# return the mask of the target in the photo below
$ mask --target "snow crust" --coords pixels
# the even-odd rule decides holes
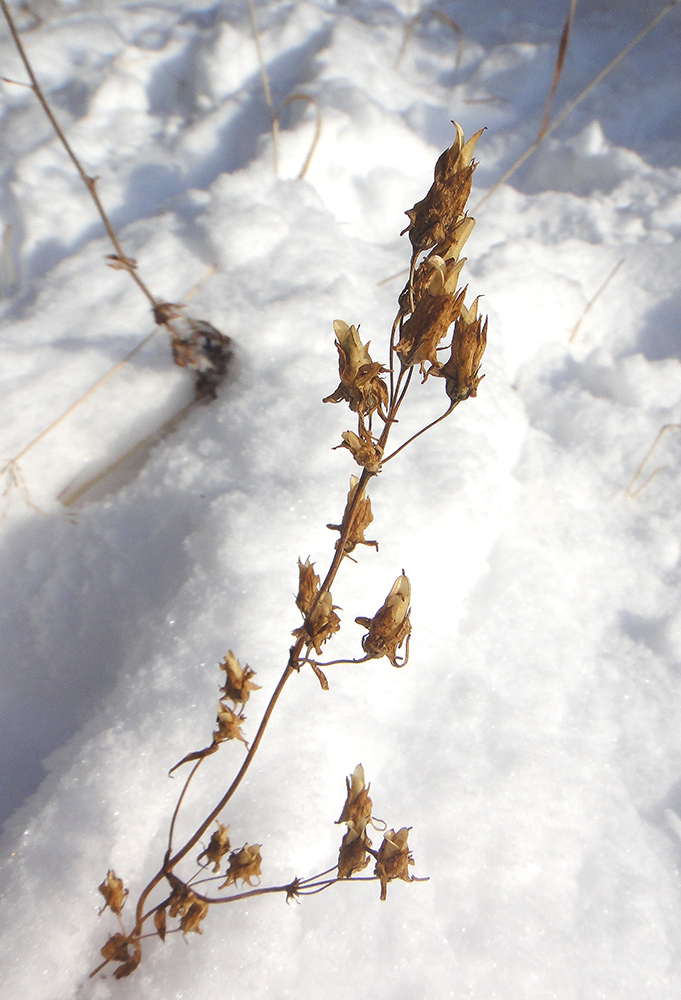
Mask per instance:
[[[405,1],[264,0],[256,7],[275,103],[298,91],[315,98],[323,129],[304,180],[296,179],[314,136],[315,108],[299,100],[282,111],[280,171],[274,172],[270,127],[246,3],[37,2],[20,14],[24,42],[67,134],[93,176],[124,246],[158,295],[179,303],[199,283],[188,309],[233,337],[236,361],[216,401],[193,409],[163,437],[152,437],[192,396],[190,376],[173,365],[162,333],[19,461],[32,507],[14,489],[1,530],[0,687],[0,972],[7,997],[70,998],[330,997],[677,1000],[681,970],[681,500],[681,435],[668,430],[641,478],[663,468],[635,499],[624,492],[660,428],[681,423],[681,122],[678,68],[681,14],[675,9],[477,212],[475,205],[537,136],[567,3],[459,1],[426,6],[403,48],[412,6]],[[298,557],[327,565],[354,465],[347,452],[332,450],[350,424],[347,410],[320,402],[338,384],[332,320],[358,324],[378,357],[384,354],[401,281],[384,281],[409,263],[403,213],[430,187],[435,159],[453,138],[453,117],[468,135],[485,125],[471,209],[477,220],[464,275],[490,317],[480,393],[388,465],[371,490],[379,552],[368,549],[344,566],[333,594],[344,624],[333,652],[358,656],[361,615],[373,615],[403,567],[412,581],[414,631],[410,664],[329,668],[329,694],[305,671],[289,685],[247,781],[228,816],[233,842],[262,843],[266,884],[312,873],[336,861],[345,775],[363,762],[377,815],[409,834],[421,884],[392,883],[384,904],[375,885],[343,885],[295,905],[271,896],[211,912],[202,937],[148,943],[142,967],[127,981],[87,977],[113,924],[96,889],[110,866],[137,892],[158,868],[180,782],[166,773],[180,757],[210,740],[220,679],[217,664],[230,647],[264,687],[246,706],[250,734],[283,667],[294,626]],[[2,262],[2,461],[11,459],[154,328],[146,304],[126,275],[103,266],[109,248],[85,191],[27,88],[2,84],[1,217],[13,229]],[[556,106],[574,97],[663,4],[580,2]],[[187,805],[186,828],[219,796],[243,751],[230,745],[215,758]],[[405,437],[442,411],[445,393],[431,379],[403,419]],[[136,458],[66,508],[58,499],[151,436]],[[25,79],[6,31],[1,37],[3,76]],[[620,260],[622,264],[591,308],[585,309]]]

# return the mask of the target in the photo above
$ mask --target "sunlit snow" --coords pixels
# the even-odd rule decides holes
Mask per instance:
[[[155,328],[146,301],[124,272],[104,266],[111,249],[90,199],[29,89],[2,82],[0,458],[18,460],[0,531],[0,821],[0,972],[3,994],[16,1000],[265,998],[678,1000],[681,983],[681,186],[681,7],[671,10],[503,185],[481,200],[538,136],[568,0],[445,0],[420,7],[405,0],[258,0],[257,13],[273,99],[281,114],[279,173],[246,0],[141,2],[37,1],[16,9],[24,43],[65,131],[92,176],[124,246],[158,297],[187,307],[233,338],[236,356],[217,398],[162,429],[193,398],[190,374],[173,366],[163,331],[24,455],[33,440]],[[452,118],[470,135],[480,128],[465,279],[490,321],[480,392],[384,468],[371,491],[379,551],[368,548],[344,564],[333,594],[343,622],[333,655],[360,655],[358,615],[373,615],[403,567],[412,581],[413,633],[409,665],[330,666],[328,694],[307,669],[285,691],[247,781],[225,816],[234,843],[262,843],[264,885],[329,868],[337,860],[346,776],[362,761],[377,814],[395,829],[408,825],[419,883],[393,882],[383,903],[376,883],[338,885],[297,905],[275,895],[212,910],[199,935],[148,941],[141,968],[127,980],[89,975],[115,922],[96,887],[112,867],[137,894],[161,864],[180,780],[166,773],[185,754],[209,742],[220,682],[219,661],[231,648],[263,687],[246,705],[250,735],[284,666],[295,626],[298,557],[328,566],[354,462],[338,445],[352,418],[345,407],[321,404],[339,382],[332,320],[355,323],[383,360],[404,271],[410,257],[404,212],[429,190],[437,157],[453,140]],[[666,3],[580,0],[554,108],[558,114]],[[186,835],[221,795],[244,751],[231,743],[206,765],[181,822]],[[444,386],[431,378],[404,414],[400,433],[407,436],[444,410]],[[23,82],[25,73],[4,27],[0,39],[0,75]],[[638,466],[663,426],[670,426],[630,490]],[[316,109],[322,130],[303,180],[297,178],[314,140]]]

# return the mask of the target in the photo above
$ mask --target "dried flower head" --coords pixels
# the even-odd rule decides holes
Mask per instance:
[[[443,152],[436,163],[434,174],[434,182],[425,198],[406,213],[411,221],[403,232],[408,232],[412,246],[416,252],[447,245],[464,211],[470,192],[475,164],[472,159],[474,148],[483,130],[478,132],[465,143],[462,127],[455,122],[456,137],[451,147]]]
[[[372,819],[372,802],[369,796],[369,786],[365,786],[365,778],[363,766],[359,763],[351,776],[346,777],[347,796],[341,815],[336,823],[346,823],[347,831],[342,840],[338,863],[338,878],[347,878],[366,867],[369,862],[367,850],[371,845],[366,828]]]
[[[218,704],[217,717],[217,723],[218,727],[213,734],[214,745],[215,744],[228,740],[236,739],[242,741],[248,749],[248,743],[241,731],[242,724],[246,721],[246,717],[242,713],[237,714],[221,700]]]
[[[378,854],[374,874],[378,876],[381,884],[381,900],[385,900],[387,896],[387,886],[388,882],[398,878],[408,882],[412,881],[407,868],[415,863],[409,852],[408,841],[409,828],[403,827],[397,833],[392,829],[385,832]]]
[[[341,381],[334,393],[324,398],[322,402],[339,402],[344,400],[348,402],[352,410],[366,416],[377,410],[384,415],[388,399],[387,387],[379,375],[386,370],[380,363],[373,362],[368,352],[369,342],[364,346],[361,342],[358,330],[341,320],[334,321],[335,341],[339,356],[339,372]]]
[[[126,898],[128,894],[128,890],[124,888],[123,881],[117,877],[114,870],[110,869],[107,873],[106,879],[98,886],[99,891],[104,897],[105,901],[104,905],[100,911],[100,915],[108,906],[116,915],[120,915]]]
[[[428,373],[446,378],[446,391],[453,404],[477,395],[477,387],[484,376],[479,376],[478,372],[486,346],[487,326],[487,318],[483,321],[482,317],[477,315],[479,296],[468,309],[464,305],[455,324],[452,341],[450,357],[445,364],[434,366]]]
[[[253,845],[245,844],[243,848],[230,854],[226,881],[218,888],[223,889],[235,883],[239,880],[251,886],[255,884],[250,879],[260,879],[262,859],[260,852],[261,845]]]
[[[101,953],[106,962],[113,961],[121,963],[114,973],[114,978],[119,979],[127,977],[138,967],[141,959],[141,949],[131,945],[129,939],[123,934],[119,932],[110,936],[105,944],[101,949]]]
[[[212,834],[210,842],[207,848],[197,856],[197,864],[201,864],[201,860],[205,857],[207,864],[214,864],[213,871],[218,873],[222,859],[230,850],[230,842],[228,834],[230,827],[217,821],[217,829]]]
[[[404,666],[408,660],[408,638],[411,631],[410,614],[411,589],[410,582],[404,571],[393,585],[385,602],[372,618],[358,617],[355,621],[369,630],[362,640],[362,647],[369,658],[388,657],[392,665],[396,667]],[[398,662],[398,650],[407,639],[404,658]]]
[[[414,312],[403,324],[400,333],[400,339],[395,348],[403,368],[408,368],[419,363],[425,371],[425,362],[429,362],[431,366],[438,366],[437,348],[460,313],[465,297],[465,288],[455,295],[444,289],[441,294],[431,293],[429,287],[415,304]],[[432,284],[441,285],[443,279],[436,269]],[[465,261],[460,261],[454,267],[459,268]]]
[[[243,668],[231,650],[220,663],[221,668],[227,675],[224,686],[221,688],[224,698],[230,700],[235,704],[244,704],[248,701],[251,690],[259,690],[260,686],[253,683],[251,679],[254,675],[254,671],[247,665]]]
[[[373,546],[378,550],[378,542],[374,540],[365,540],[364,532],[373,520],[370,499],[365,496],[364,486],[359,496],[355,499],[360,480],[358,476],[350,476],[350,489],[347,495],[346,505],[341,525],[327,524],[328,528],[339,531],[342,537],[347,530],[344,546],[345,553],[351,553],[358,544]],[[336,543],[336,548],[340,543],[340,538]]]
[[[370,859],[366,850],[372,845],[365,830],[358,832],[350,822],[343,838],[339,852],[338,865],[338,878],[348,878],[367,867]]]
[[[356,462],[373,474],[377,474],[380,470],[383,452],[362,423],[360,427],[361,437],[351,431],[342,432],[343,444],[337,447],[344,447],[350,450]]]
[[[185,935],[190,932],[202,933],[200,924],[208,912],[209,904],[204,900],[198,898],[192,890],[178,879],[172,879],[173,889],[169,902],[169,913],[171,917],[180,917],[180,928]]]
[[[321,654],[321,647],[332,635],[340,629],[340,619],[336,612],[337,606],[333,604],[331,592],[326,590],[319,598],[313,610],[306,618],[304,625],[293,633],[297,638],[301,634],[305,635],[306,641],[313,646],[317,654]]]
[[[345,823],[359,834],[363,832],[372,818],[372,801],[369,797],[369,786],[365,786],[365,776],[363,767],[360,763],[355,769],[352,775],[346,778],[347,794],[346,801],[340,816],[336,823]]]

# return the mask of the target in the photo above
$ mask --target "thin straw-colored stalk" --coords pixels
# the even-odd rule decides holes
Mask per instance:
[[[573,328],[568,341],[570,344],[574,341],[581,326],[584,320],[596,302],[606,289],[626,260],[626,258],[622,258],[617,263],[594,294],[583,310],[582,314]]]
[[[545,108],[544,114],[537,138],[541,139],[547,129],[549,124],[551,111],[557,87],[561,76],[569,42],[570,35],[576,8],[577,0],[570,0],[570,6],[564,27],[561,35],[555,68],[551,85]]]
[[[115,250],[118,259],[145,296],[153,308],[159,304],[123,250],[100,199],[96,189],[97,179],[87,174],[55,117],[33,70],[9,9],[5,0],[0,0],[0,5],[8,25],[13,40],[30,80],[30,86],[42,107],[54,131],[72,162],[78,174],[89,192],[109,238]]]
[[[636,470],[633,477],[625,491],[625,495],[631,498],[638,496],[651,480],[663,470],[664,466],[660,467],[653,472],[638,488],[634,489],[635,485],[641,476],[644,469],[648,463],[664,435],[671,430],[681,430],[681,424],[675,424],[671,423],[663,426],[658,433],[648,451]]]
[[[297,176],[297,180],[302,180],[306,175],[320,139],[322,127],[322,119],[321,110],[317,101],[310,95],[296,92],[289,95],[285,100],[283,106],[286,106],[296,101],[304,101],[313,105],[316,113],[315,132],[309,150],[301,168]]]

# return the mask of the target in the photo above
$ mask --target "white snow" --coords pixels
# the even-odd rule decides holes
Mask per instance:
[[[173,366],[163,331],[18,461],[31,506],[14,488],[0,530],[3,599],[0,605],[0,969],[4,995],[18,999],[308,997],[678,1000],[681,977],[681,433],[668,429],[639,479],[663,468],[635,498],[625,492],[660,427],[681,424],[681,83],[678,72],[681,8],[674,9],[477,212],[479,200],[537,137],[568,2],[453,0],[427,5],[399,59],[405,27],[417,8],[405,0],[259,0],[257,12],[275,104],[294,92],[312,96],[322,115],[322,133],[304,180],[296,179],[314,136],[315,107],[299,100],[283,110],[278,175],[247,3],[36,1],[18,14],[22,37],[67,134],[93,177],[124,246],[157,296],[179,303],[199,284],[187,308],[234,338],[236,359],[216,401],[198,407],[69,507],[59,501],[159,429],[192,398],[191,375]],[[231,648],[262,685],[245,708],[249,736],[285,664],[296,612],[297,557],[327,566],[354,464],[348,452],[332,450],[352,423],[346,407],[321,404],[339,382],[332,320],[355,323],[383,361],[401,280],[409,255],[404,212],[429,190],[435,158],[453,140],[452,118],[470,135],[484,125],[470,207],[478,223],[466,247],[465,279],[490,319],[480,392],[387,466],[370,489],[380,550],[366,549],[344,565],[332,594],[344,624],[328,655],[360,655],[358,615],[373,615],[403,567],[412,581],[412,658],[401,672],[382,662],[328,668],[329,693],[305,670],[289,683],[244,786],[225,815],[234,844],[262,843],[264,884],[279,884],[336,863],[345,775],[363,762],[377,814],[395,829],[407,825],[419,883],[392,882],[383,904],[376,884],[340,885],[287,907],[278,895],[211,910],[201,935],[148,941],[141,967],[128,980],[89,976],[115,923],[96,888],[112,866],[136,895],[160,866],[181,777],[166,777],[175,761],[211,740],[223,656]],[[110,247],[87,194],[28,88],[2,83],[0,224],[12,227],[2,259],[0,441],[3,462],[12,459],[154,328],[147,303],[125,273],[104,266]],[[665,4],[581,0],[553,114],[594,77]],[[180,833],[188,834],[220,796],[244,752],[232,743],[206,764],[187,802]],[[414,397],[399,426],[405,437],[444,410],[443,384],[432,378]],[[26,79],[6,29],[0,39],[1,75]],[[623,263],[586,314],[585,309],[621,259]]]

